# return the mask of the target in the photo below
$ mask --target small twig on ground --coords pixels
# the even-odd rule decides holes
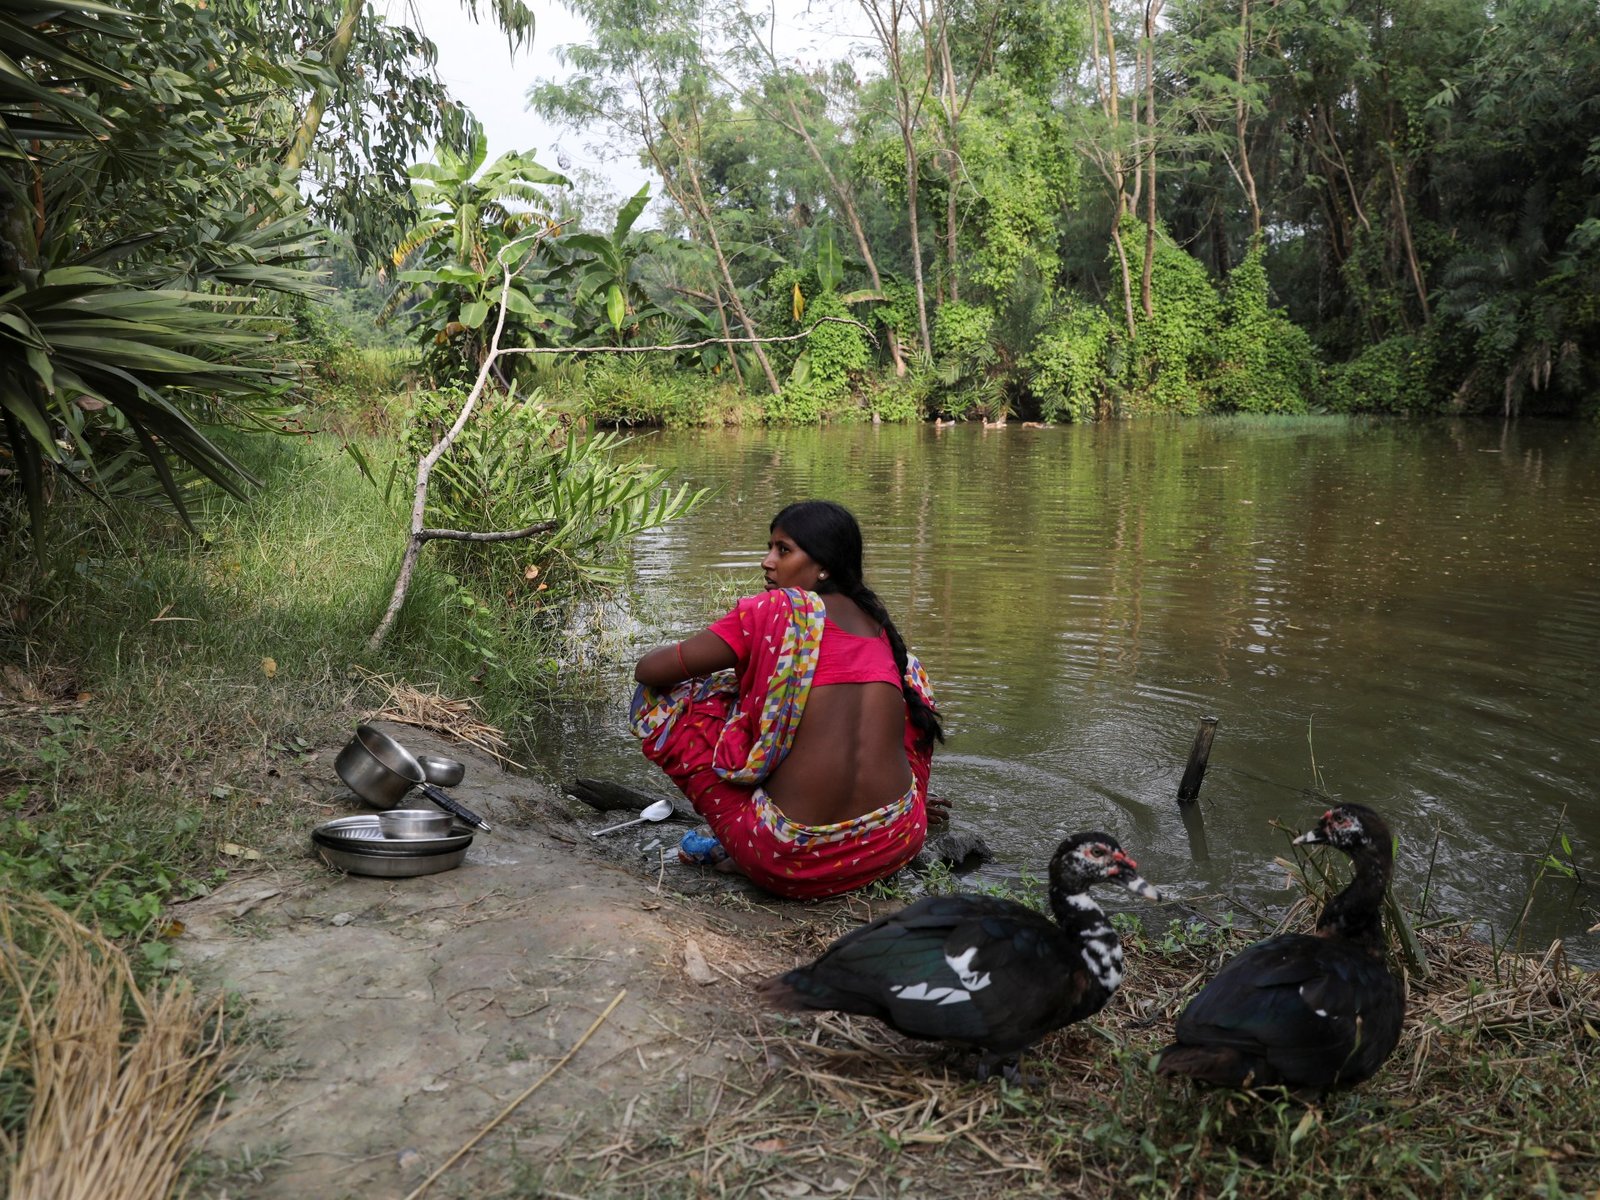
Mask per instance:
[[[588,1040],[626,996],[627,991],[624,987],[613,999],[565,1055],[482,1129],[469,1140],[407,1196],[405,1200],[416,1200],[452,1166],[567,1063]]]

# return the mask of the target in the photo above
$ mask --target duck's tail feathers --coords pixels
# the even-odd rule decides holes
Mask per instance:
[[[766,1006],[787,1011],[805,1011],[812,1007],[806,1000],[805,996],[795,987],[791,978],[795,971],[765,979],[754,986],[756,994]]]

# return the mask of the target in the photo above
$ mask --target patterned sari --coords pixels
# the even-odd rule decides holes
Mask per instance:
[[[642,739],[645,756],[664,770],[706,820],[730,857],[758,884],[780,895],[813,899],[856,889],[901,869],[920,849],[927,833],[925,802],[931,757],[907,716],[904,744],[914,781],[907,793],[879,809],[841,823],[810,827],[788,820],[759,786],[782,762],[792,746],[816,670],[826,610],[819,595],[798,589],[773,590],[741,602],[735,611],[753,649],[739,668],[684,681],[665,693],[639,685],[630,712],[630,727]],[[907,680],[932,708],[933,698],[922,665],[908,653]]]

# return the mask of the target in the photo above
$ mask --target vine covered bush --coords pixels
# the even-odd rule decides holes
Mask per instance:
[[[1129,403],[1133,411],[1167,411],[1193,415],[1210,410],[1213,403],[1210,386],[1216,371],[1217,332],[1221,323],[1222,303],[1202,264],[1158,231],[1152,277],[1153,316],[1146,318],[1135,299],[1136,333],[1128,366]],[[1136,285],[1143,268],[1144,224],[1129,216],[1123,218],[1122,233]]]
[[[1332,366],[1327,373],[1323,399],[1326,406],[1335,412],[1370,412],[1404,414],[1424,414],[1439,409],[1445,400],[1438,382],[1437,357],[1433,343],[1422,336],[1404,334],[1391,337],[1366,348],[1355,359]]]
[[[872,353],[862,329],[852,324],[828,322],[816,327],[802,344],[803,349],[796,359],[792,377],[800,376],[829,396],[842,396],[853,389],[860,377],[872,364]],[[835,291],[827,291],[813,298],[805,310],[799,326],[806,329],[825,317],[856,319]]]
[[[1031,386],[1043,420],[1080,422],[1094,418],[1106,393],[1107,364],[1114,327],[1110,314],[1102,307],[1075,299],[1049,324],[1022,364],[1031,371]]]
[[[912,370],[929,399],[927,407],[959,421],[974,413],[994,413],[1000,404],[1000,380],[990,372],[998,358],[993,341],[995,314],[989,307],[949,301],[937,310],[931,332],[934,352],[915,357]]]
[[[1247,413],[1306,413],[1317,375],[1316,355],[1308,334],[1270,306],[1263,250],[1258,244],[1230,274],[1223,303],[1224,323],[1217,337],[1217,367],[1213,387],[1218,408]]]
[[[874,419],[885,422],[918,422],[926,418],[925,390],[912,382],[915,377],[909,373],[905,377],[896,379],[891,376],[889,381],[872,392],[867,401],[867,411]]]
[[[799,302],[792,300],[802,275],[787,269],[774,276],[775,283],[787,286],[792,307],[779,326],[795,333],[816,326],[805,340],[777,345],[787,346],[790,365],[780,395],[763,397],[763,414],[772,423],[811,423],[857,410],[855,395],[864,374],[872,366],[873,356],[863,330],[855,325],[833,321],[817,324],[824,317],[857,319],[833,288],[808,297],[801,287]]]
[[[1020,274],[1029,269],[1051,280],[1059,270],[1057,215],[1074,200],[1078,186],[1077,162],[1060,115],[1006,81],[988,78],[980,87],[974,114],[964,123],[962,136],[963,164],[973,195],[964,213],[972,244],[964,249],[963,278],[994,296],[1010,292]]]

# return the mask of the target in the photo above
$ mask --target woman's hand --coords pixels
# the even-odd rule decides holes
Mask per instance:
[[[927,823],[930,827],[947,825],[951,817],[951,804],[948,799],[929,792],[925,798],[925,807],[927,818]]]
[[[637,661],[635,672],[636,681],[658,690],[668,689],[688,678],[707,675],[735,666],[737,661],[734,651],[719,637],[707,630],[683,641],[658,647],[648,652]]]

